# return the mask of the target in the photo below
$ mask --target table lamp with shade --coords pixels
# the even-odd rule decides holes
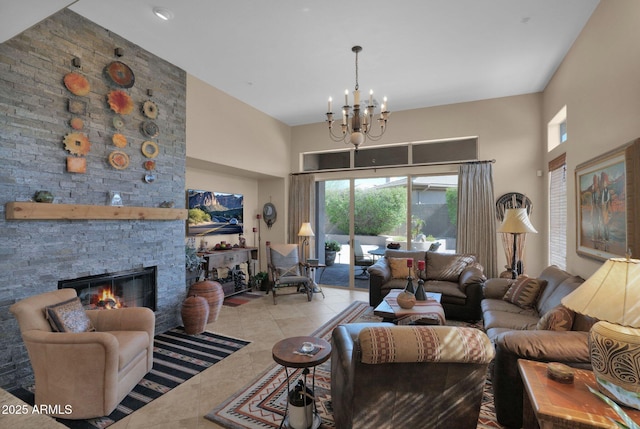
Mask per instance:
[[[510,208],[505,211],[504,219],[499,227],[498,226],[497,232],[502,233],[508,233],[513,234],[513,250],[511,267],[512,277],[514,280],[519,274],[517,266],[517,251],[518,235],[525,233],[537,233],[536,229],[531,225],[526,208]]]
[[[619,403],[640,410],[640,328],[640,274],[640,260],[631,259],[630,255],[625,258],[615,258],[607,260],[594,274],[575,290],[560,301],[564,306],[578,313],[597,319],[589,334],[589,349],[592,368],[598,388],[602,393]]]
[[[303,255],[302,261],[306,261],[306,248],[309,244],[309,237],[315,236],[310,223],[305,221],[301,226],[297,236],[304,238],[302,245],[303,246],[302,251],[302,257]]]

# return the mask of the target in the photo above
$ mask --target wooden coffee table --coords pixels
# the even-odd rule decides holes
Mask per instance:
[[[428,292],[426,301],[417,301],[413,308],[409,309],[404,309],[399,306],[397,302],[397,297],[404,290],[400,289],[393,289],[387,294],[379,305],[374,310],[374,314],[382,317],[386,321],[390,321],[399,325],[418,324],[445,325],[446,321],[444,310],[440,302],[441,294]]]
[[[273,346],[272,352],[273,360],[285,368],[287,388],[287,398],[285,412],[280,428],[285,427],[289,427],[288,420],[288,393],[290,390],[290,377],[296,371],[289,372],[289,368],[303,368],[304,385],[307,386],[307,375],[311,372],[309,368],[313,368],[312,379],[312,392],[314,392],[314,406],[313,421],[310,429],[318,429],[321,423],[321,420],[317,412],[317,407],[315,403],[315,370],[317,366],[325,362],[330,358],[331,352],[331,344],[322,338],[310,336],[300,336],[287,338],[280,341]],[[301,354],[300,350],[304,342],[309,342],[319,347],[319,350],[312,354]]]

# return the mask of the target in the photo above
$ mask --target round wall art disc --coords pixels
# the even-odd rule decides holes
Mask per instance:
[[[151,141],[145,141],[142,145],[141,150],[144,156],[148,158],[154,158],[158,156],[159,150],[158,146],[155,142]]]
[[[115,129],[119,130],[123,129],[125,125],[124,121],[122,117],[118,115],[117,115],[113,118],[112,122]]]
[[[130,96],[125,92],[121,90],[114,90],[109,93],[107,97],[109,106],[115,113],[119,114],[126,115],[130,114],[133,110],[134,104]]]
[[[63,80],[66,87],[72,94],[80,96],[86,96],[90,91],[90,86],[88,80],[83,76],[79,74],[74,72],[70,72],[64,76]]]
[[[119,151],[114,151],[109,154],[109,162],[115,169],[122,170],[127,168],[129,164],[129,158],[127,154],[123,152]]]
[[[146,100],[142,105],[142,112],[147,118],[152,119],[156,119],[158,115],[158,108],[156,104],[152,101],[150,100]]]
[[[154,138],[158,136],[159,134],[159,128],[155,122],[151,121],[144,121],[141,126],[142,133],[146,136],[150,138]]]
[[[86,134],[79,132],[74,132],[64,135],[63,142],[67,151],[74,155],[78,155],[82,156],[87,154],[90,150],[91,144]]]
[[[113,144],[117,147],[122,148],[126,147],[127,143],[127,141],[126,137],[122,134],[117,133],[112,136],[112,140]]]
[[[119,61],[114,61],[107,65],[104,71],[107,78],[114,84],[120,87],[125,88],[129,88],[133,87],[135,82],[135,78],[133,73],[131,69],[125,64]]]

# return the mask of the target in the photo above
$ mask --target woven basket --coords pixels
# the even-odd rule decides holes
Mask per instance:
[[[189,289],[188,295],[197,295],[205,298],[209,305],[209,310],[208,323],[215,322],[217,319],[224,300],[224,291],[220,283],[213,281],[207,281],[209,280],[195,283]]]
[[[209,306],[207,300],[201,296],[191,295],[186,298],[182,305],[181,314],[185,332],[189,335],[194,335],[199,334],[205,331],[205,329],[209,315]]]

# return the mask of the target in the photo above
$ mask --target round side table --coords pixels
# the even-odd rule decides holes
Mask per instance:
[[[311,372],[309,368],[313,368],[312,377],[312,391],[314,396],[313,403],[314,410],[313,415],[313,421],[309,428],[314,429],[319,428],[321,421],[317,411],[317,406],[315,402],[315,370],[317,366],[327,361],[331,354],[331,344],[322,338],[310,336],[300,336],[287,338],[280,341],[273,346],[272,353],[274,361],[283,366],[285,370],[287,387],[287,397],[285,409],[285,414],[279,428],[285,427],[289,428],[288,414],[290,383],[290,378],[294,371],[289,374],[289,368],[303,368],[304,385],[307,386],[306,377]],[[309,342],[316,345],[318,349],[314,354],[307,354],[301,353],[302,343]]]

